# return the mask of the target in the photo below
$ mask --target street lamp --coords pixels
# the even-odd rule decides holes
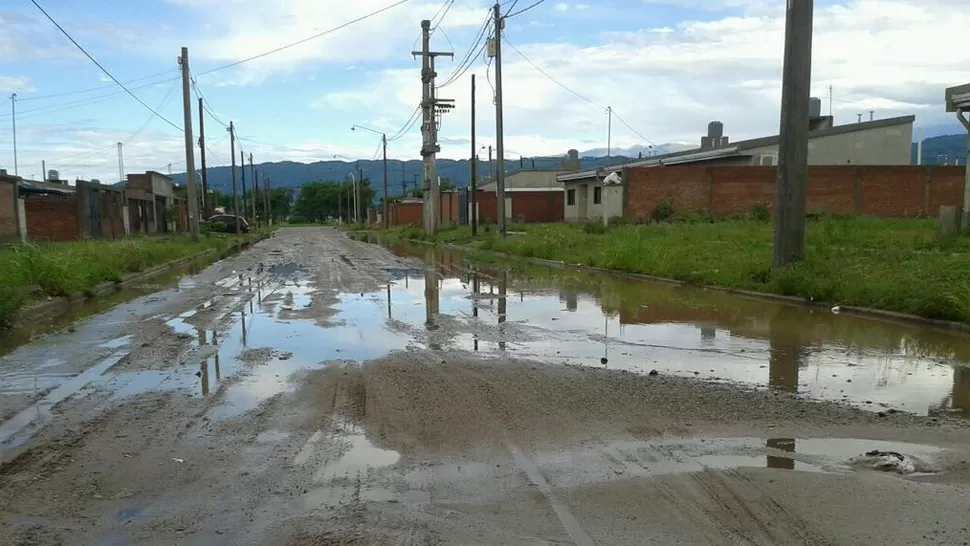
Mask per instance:
[[[387,142],[386,133],[381,132],[370,128],[358,125],[354,125],[350,128],[353,132],[359,129],[381,135],[382,139],[383,155],[383,209],[382,213],[384,229],[388,229],[389,225],[388,185],[387,168]]]
[[[333,159],[346,159],[344,160],[355,162],[357,170],[360,170],[360,160],[356,159],[352,159],[344,155],[337,154],[333,154]],[[350,191],[347,194],[347,221],[350,221]],[[337,200],[338,214],[339,216],[340,198],[340,191],[338,188],[337,193]],[[357,185],[355,180],[353,180],[354,199],[356,202]],[[356,218],[356,210],[354,214]]]
[[[340,185],[338,185],[338,223],[342,224],[342,213],[341,206],[342,190]],[[350,196],[350,192],[348,192],[347,200],[348,222],[350,219],[351,201]],[[334,154],[334,159],[340,158],[349,161],[355,161],[348,157],[338,154]]]

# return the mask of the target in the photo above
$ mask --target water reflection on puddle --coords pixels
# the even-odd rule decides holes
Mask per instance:
[[[537,266],[515,265],[515,272],[463,263],[459,254],[428,248],[394,247],[396,253],[423,258],[427,264],[423,275],[396,280],[383,296],[374,293],[373,299],[386,301],[392,320],[425,331],[423,341],[437,349],[450,347],[560,363],[613,368],[645,373],[654,369],[666,373],[746,383],[822,399],[841,400],[878,412],[890,407],[921,414],[951,413],[970,417],[970,338],[960,334],[748,299],[698,289],[674,287]],[[457,335],[435,337],[435,326],[448,322],[459,325]]]

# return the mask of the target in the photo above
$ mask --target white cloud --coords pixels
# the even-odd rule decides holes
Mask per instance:
[[[565,3],[561,2],[554,4],[554,10],[558,12],[565,12],[569,10],[569,5]]]
[[[596,45],[578,46],[566,42],[528,43],[528,38],[508,33],[509,40],[541,68],[600,106],[612,105],[623,119],[653,142],[698,142],[709,120],[723,120],[727,132],[734,140],[776,133],[780,106],[780,79],[784,33],[784,12],[776,5],[736,1],[729,4],[751,6],[752,14],[683,22],[675,28],[647,29],[635,32],[603,32]],[[917,114],[917,125],[933,125],[949,120],[942,107],[943,88],[970,80],[970,33],[964,32],[962,22],[949,16],[960,1],[858,0],[816,10],[813,65],[813,95],[827,99],[829,84],[834,87],[836,123],[854,122],[857,113],[875,109],[877,117]],[[541,75],[510,48],[505,48],[505,129],[510,148],[526,154],[559,154],[569,147],[585,148],[587,143],[605,144],[607,119],[603,109],[583,101]],[[392,116],[409,112],[420,92],[417,70],[387,70],[367,91],[346,91],[329,98],[345,108],[361,107],[373,115]],[[454,112],[443,117],[442,137],[467,136],[469,82],[467,76],[441,93],[459,101]],[[488,85],[480,66],[473,71],[478,74],[480,139],[493,139],[494,125]],[[614,119],[614,146],[638,145],[642,140]],[[465,157],[468,153],[463,146],[443,145],[445,157]]]
[[[23,76],[19,76],[15,77],[11,76],[4,76],[0,75],[0,93],[8,94],[11,93],[23,93],[33,91],[30,78]]]

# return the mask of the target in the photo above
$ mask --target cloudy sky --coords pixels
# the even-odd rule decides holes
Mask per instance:
[[[177,59],[181,45],[189,47],[192,71],[216,118],[236,121],[243,148],[259,161],[375,157],[379,136],[349,130],[356,123],[395,135],[403,128],[420,100],[420,65],[409,53],[418,47],[421,19],[441,20],[431,42],[434,50],[455,52],[455,60],[438,59],[439,83],[445,83],[475,42],[489,13],[488,0],[411,0],[371,18],[291,48],[227,68],[219,68],[320,33],[397,2],[392,0],[37,0],[71,35],[136,95],[179,128],[183,119]],[[614,108],[613,145],[697,143],[709,120],[723,120],[726,134],[735,140],[777,133],[784,26],[784,0],[548,0],[507,20],[504,64],[506,145],[509,157],[563,154],[568,148],[589,149],[607,145],[607,106]],[[9,0],[0,4],[0,94],[16,93],[19,172],[40,177],[42,159],[66,178],[118,179],[116,142],[124,142],[126,171],[185,169],[182,134],[115,86],[28,0]],[[874,110],[877,119],[915,113],[918,125],[938,131],[942,125],[960,128],[942,109],[943,88],[970,81],[970,38],[960,14],[966,0],[816,0],[813,64],[813,94],[822,97],[826,113],[831,85],[836,123],[855,122],[858,113]],[[442,118],[442,157],[469,156],[470,74],[477,74],[480,140],[487,145],[494,141],[493,72],[479,54],[468,71],[438,92],[440,97],[456,99],[456,109]],[[228,133],[216,120],[206,117],[209,165],[228,164]],[[14,170],[10,102],[0,107],[0,167]],[[417,125],[389,146],[390,157],[417,159],[421,140]],[[515,14],[536,0],[504,0],[503,12]]]

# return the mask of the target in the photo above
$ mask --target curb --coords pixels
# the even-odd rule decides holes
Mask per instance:
[[[79,293],[64,297],[55,298],[23,309],[18,312],[10,331],[15,331],[25,323],[32,323],[52,320],[69,313],[74,306],[92,299],[114,293],[133,285],[169,272],[190,263],[218,253],[215,249],[210,249],[191,256],[185,257],[138,272],[127,275],[119,282],[107,281],[92,288],[90,296]],[[235,243],[219,255],[212,261],[217,261],[238,253],[246,249],[250,246],[268,237],[266,234],[249,241]]]
[[[778,303],[786,305],[808,308],[829,308],[836,304],[818,301],[808,301],[803,298],[713,285],[700,285],[687,283],[679,280],[636,273],[543,259],[527,257],[493,251],[467,247],[450,243],[437,243],[406,239],[400,239],[408,243],[435,246],[459,252],[468,253],[478,252],[506,259],[521,261],[534,264],[593,273],[603,274],[614,277],[644,281],[662,285],[720,292],[744,298]],[[952,321],[933,319],[905,313],[858,306],[840,305],[840,313],[891,322],[931,327],[937,329],[970,334],[970,324]]]

